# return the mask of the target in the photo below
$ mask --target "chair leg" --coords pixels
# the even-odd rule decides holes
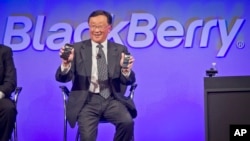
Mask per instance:
[[[67,121],[65,117],[64,124],[64,141],[67,141]]]
[[[14,141],[18,141],[17,136],[17,122],[15,122],[14,133]]]
[[[8,140],[11,141],[17,141],[17,123],[15,122],[13,130],[13,132],[10,139]]]

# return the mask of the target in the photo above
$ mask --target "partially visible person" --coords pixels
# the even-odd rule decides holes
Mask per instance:
[[[13,59],[13,54],[11,48],[0,44],[0,141],[7,141],[10,139],[14,126],[16,119],[17,111],[13,101],[10,98],[11,94],[15,89],[17,82],[16,74],[16,70]]]

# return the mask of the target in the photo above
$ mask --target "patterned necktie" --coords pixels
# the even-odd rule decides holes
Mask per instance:
[[[106,99],[110,96],[110,94],[108,82],[108,73],[106,60],[104,52],[102,48],[104,47],[100,44],[96,46],[98,47],[96,48],[99,48],[97,56],[97,61],[98,77],[98,81],[100,89],[100,95]]]

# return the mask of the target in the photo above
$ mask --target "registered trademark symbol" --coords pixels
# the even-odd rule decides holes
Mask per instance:
[[[244,41],[237,41],[236,46],[240,49],[241,49],[245,47],[245,45]]]

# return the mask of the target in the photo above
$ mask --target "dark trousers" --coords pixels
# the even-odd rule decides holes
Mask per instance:
[[[4,98],[5,99],[0,99],[0,141],[8,141],[10,139],[14,126],[15,120],[16,122],[16,118],[17,112],[14,103],[10,99]]]
[[[133,136],[134,128],[134,122],[130,114],[125,106],[121,103],[112,97],[105,99],[99,95],[90,93],[89,99],[79,114],[78,119],[78,125],[80,136],[80,140],[83,141],[95,141],[97,136],[97,130],[100,118],[103,117],[109,122],[116,126],[116,132],[114,137],[114,141],[131,141]]]

